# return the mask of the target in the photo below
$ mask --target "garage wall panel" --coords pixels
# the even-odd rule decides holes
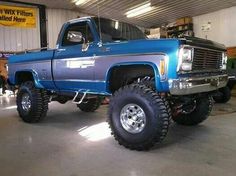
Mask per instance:
[[[1,26],[0,28],[0,50],[3,50],[4,49],[4,45],[5,41],[3,40],[4,36],[3,28]]]
[[[58,35],[63,24],[67,21],[78,17],[78,16],[82,17],[83,16],[87,16],[84,14],[82,14],[76,11],[67,10],[59,9],[47,9],[47,13],[48,29],[48,44],[49,48],[54,48],[56,47],[56,43]]]
[[[236,16],[236,6],[233,7],[221,10],[211,13],[199,16],[193,17],[194,28],[195,36],[197,37],[206,38],[225,44],[227,47],[232,46],[236,46],[236,37],[235,33],[236,29],[236,22],[235,24]],[[211,23],[211,27],[209,31],[203,31],[201,27],[208,23],[209,22]]]
[[[21,51],[27,49],[41,48],[40,47],[40,38],[39,19],[39,11],[35,6],[36,10],[37,17],[36,18],[36,28],[21,28],[11,27],[7,27],[0,25],[0,51],[13,51],[11,52],[17,51]],[[1,4],[8,5],[18,6],[27,7],[33,7],[20,4],[11,3],[1,2]]]

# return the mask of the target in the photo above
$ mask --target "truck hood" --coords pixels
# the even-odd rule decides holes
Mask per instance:
[[[195,37],[186,37],[182,39],[180,39],[181,42],[180,43],[182,44],[194,46],[199,47],[207,48],[216,50],[225,51],[226,51],[226,49],[225,45],[209,40]]]
[[[168,54],[176,54],[176,52],[179,48],[180,45],[187,45],[205,48],[217,50],[222,51],[226,51],[226,47],[223,45],[219,43],[204,39],[193,37],[185,37],[187,38],[175,39],[143,39],[137,40],[123,41],[108,43],[104,43],[105,48],[106,47],[111,47],[111,51],[106,54],[129,54],[136,53],[134,54],[142,53],[140,54],[151,53],[156,53],[156,52]]]
[[[140,40],[120,41],[108,43],[104,43],[103,45],[105,48],[109,48],[111,49],[105,53],[109,55],[112,54],[139,54],[156,53],[160,53],[169,54],[174,52],[175,54],[178,49],[179,49],[180,41],[176,39],[140,39]]]

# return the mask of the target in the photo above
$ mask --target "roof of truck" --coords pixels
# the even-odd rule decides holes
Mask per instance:
[[[68,23],[73,23],[77,22],[81,20],[85,20],[93,18],[95,16],[86,16],[84,17],[76,18],[68,21]]]

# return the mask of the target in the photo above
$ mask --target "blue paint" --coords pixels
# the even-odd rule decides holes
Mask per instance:
[[[51,60],[53,58],[54,54],[54,50],[45,50],[47,51],[35,52],[27,53],[25,54],[13,55],[10,57],[8,62],[9,64],[18,63],[25,63],[33,61],[36,62],[40,62],[48,60]]]
[[[33,71],[35,70],[28,69],[24,69],[20,71],[17,71],[14,75],[14,77],[10,77],[10,79],[9,79],[12,84],[17,84],[19,80],[17,80],[17,75],[21,72],[25,72],[29,73],[33,76],[35,87],[39,88],[43,88],[45,87],[41,84],[39,79],[38,76],[37,72]]]
[[[72,81],[64,80],[66,81],[60,80],[62,81],[55,81],[58,86],[58,87],[62,87],[64,88],[63,91],[72,92],[78,91],[81,92],[86,92],[96,94],[105,94],[110,95],[110,92],[105,91],[106,89],[106,83],[101,81],[102,82],[97,82],[89,81],[85,82],[79,81]]]
[[[43,79],[43,75],[40,71],[44,68],[38,68],[36,71],[31,68],[27,68],[33,75],[37,88],[44,88],[50,90],[72,91],[77,91],[80,89],[99,94],[110,94],[108,87],[109,85],[108,79],[110,75],[110,69],[104,70],[106,77],[100,82],[95,82],[89,81],[85,82],[80,80],[74,81],[66,81],[60,80],[58,76],[64,74],[70,74],[65,72],[62,70],[57,70],[55,62],[61,63],[61,60],[68,58],[90,58],[99,59],[100,57],[108,60],[117,56],[121,57],[125,60],[113,64],[110,68],[120,65],[134,65],[141,64],[150,66],[154,69],[157,90],[161,92],[169,92],[168,79],[177,79],[177,74],[176,72],[178,56],[177,55],[181,41],[176,39],[167,39],[153,40],[147,39],[104,43],[100,48],[98,44],[100,40],[95,23],[91,18],[83,18],[80,20],[67,22],[62,28],[57,43],[59,49],[64,49],[64,51],[54,50],[50,50],[39,52],[35,52],[24,54],[11,56],[9,60],[9,80],[12,84],[16,84],[15,75],[14,77],[16,71],[21,71],[21,64],[32,64],[32,66],[40,62],[50,62],[51,64],[45,72],[50,75],[53,79]],[[91,29],[94,39],[89,45],[88,51],[84,52],[81,52],[82,46],[81,44],[62,47],[61,44],[64,32],[71,23],[79,22],[82,21],[87,21]],[[148,54],[157,55],[157,60],[159,55],[166,55],[168,60],[167,74],[166,75],[167,79],[164,81],[160,79],[158,67],[154,62],[145,62],[147,61],[139,62],[136,61],[132,62],[126,62],[125,58],[132,55],[142,56],[144,57]],[[95,77],[94,73],[88,71],[88,81]],[[79,74],[77,79],[81,79]]]
[[[156,88],[160,91],[165,91],[162,86],[160,79],[158,68],[153,63],[149,62],[122,62],[120,63],[119,63],[112,65],[108,72],[106,74],[106,84],[108,85],[109,83],[109,79],[111,75],[111,72],[114,67],[121,66],[139,65],[148,65],[152,67],[154,71],[155,79],[156,77],[155,82],[155,84]],[[108,86],[106,88],[107,92],[109,92],[109,90]]]
[[[40,80],[39,82],[42,86],[42,87],[47,89],[50,90],[55,90],[55,85],[53,81],[51,80]]]

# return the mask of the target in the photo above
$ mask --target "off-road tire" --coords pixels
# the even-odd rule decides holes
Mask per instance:
[[[214,96],[213,98],[216,103],[224,103],[228,102],[231,98],[231,91],[229,87],[227,85],[226,87],[220,88],[219,91],[218,95]]]
[[[112,133],[119,144],[124,146],[127,148],[134,150],[147,150],[151,148],[155,143],[160,142],[166,137],[168,131],[170,119],[168,111],[168,107],[164,104],[163,99],[155,92],[150,88],[144,85],[141,85],[137,83],[134,83],[121,88],[117,91],[114,94],[110,100],[109,108],[108,113],[108,122],[110,126]],[[141,107],[145,113],[146,117],[146,124],[144,128],[141,132],[134,134],[129,132],[125,130],[121,123],[120,116],[121,111],[123,107],[131,103],[134,103]]]
[[[210,113],[212,109],[212,98],[207,96],[205,97],[201,96],[196,99],[196,106],[194,110],[190,113],[186,114],[180,113],[178,115],[172,116],[173,121],[174,121],[179,124],[188,126],[192,126],[197,125],[202,122],[208,118]]]
[[[97,110],[100,106],[102,101],[102,98],[100,97],[96,97],[98,98],[94,98],[90,99],[84,101],[86,102],[82,102],[82,103],[77,105],[77,106],[81,111],[86,112],[93,112]]]
[[[138,80],[138,81],[135,82],[142,85],[144,85],[150,88],[154,91],[156,92],[155,83],[155,79],[156,78],[147,76],[143,78]],[[163,101],[163,102],[165,105],[167,109],[168,115],[171,121],[172,117],[172,113],[169,102],[168,101],[165,97],[161,97]]]
[[[30,81],[29,81],[22,83],[17,94],[16,102],[17,106],[17,110],[20,116],[24,122],[31,123],[36,123],[42,121],[43,119],[46,115],[48,110],[49,96],[48,96],[46,91],[42,89],[39,89],[35,88],[34,83]],[[29,110],[27,111],[23,109],[22,102],[22,96],[25,94],[29,95],[29,98],[31,102],[31,106]]]

